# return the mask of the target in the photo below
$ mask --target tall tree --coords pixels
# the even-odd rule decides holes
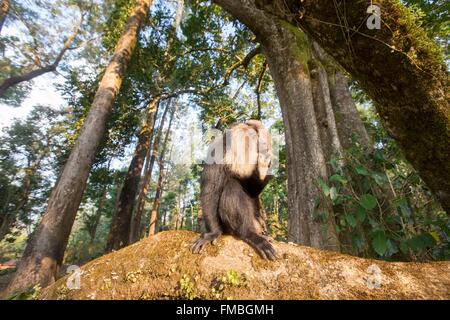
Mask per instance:
[[[243,5],[241,1],[227,0],[216,1],[233,15],[248,26],[255,34],[266,57],[275,85],[280,102],[285,128],[288,173],[289,239],[296,242],[306,245],[334,250],[339,250],[340,246],[333,219],[328,219],[326,223],[322,223],[314,218],[316,211],[330,211],[329,206],[317,209],[317,201],[321,193],[318,183],[319,178],[326,179],[327,173],[326,159],[330,152],[324,148],[321,136],[322,125],[318,122],[317,108],[322,107],[323,114],[326,120],[326,105],[327,101],[323,100],[323,89],[318,82],[319,78],[311,79],[311,72],[320,72],[312,63],[311,42],[304,33],[291,27],[277,18],[267,14],[257,8],[252,0]]]
[[[2,178],[0,182],[0,228],[0,240],[11,231],[12,227],[20,227],[24,225],[30,227],[33,220],[40,216],[40,209],[45,203],[50,182],[57,169],[53,164],[60,151],[59,143],[63,143],[64,139],[62,137],[64,129],[61,123],[63,113],[48,107],[40,106],[35,106],[28,116],[24,119],[16,119],[10,126],[5,128],[0,140],[0,174]]]
[[[62,262],[69,235],[85,188],[91,165],[96,153],[99,144],[104,134],[106,120],[116,96],[120,88],[125,71],[136,43],[140,28],[147,17],[152,0],[138,0],[131,12],[110,62],[105,71],[96,93],[90,110],[82,129],[67,161],[50,196],[46,212],[26,247],[16,273],[7,289],[7,294],[37,283],[44,287],[55,281],[55,277]]]
[[[148,235],[150,236],[155,234],[157,220],[158,218],[158,212],[160,205],[161,197],[163,189],[164,169],[164,160],[170,135],[172,124],[176,110],[175,106],[171,113],[169,123],[162,146],[161,154],[160,154],[158,159],[159,171],[159,175],[155,195],[152,207],[150,214],[149,230]]]
[[[168,112],[170,104],[167,104],[163,115],[162,115],[160,124],[156,135],[154,139],[151,152],[148,154],[146,166],[144,173],[143,179],[137,202],[135,216],[134,214],[132,232],[130,241],[133,242],[137,241],[141,236],[141,222],[145,204],[148,191],[149,184],[151,181],[154,163],[158,155],[158,151],[165,121],[167,112]]]
[[[285,1],[262,1],[258,3],[266,14],[277,15],[293,28],[306,30],[336,61],[342,65],[361,86],[373,100],[385,128],[403,150],[406,158],[414,167],[448,213],[450,213],[450,151],[449,143],[450,135],[449,76],[439,47],[430,39],[420,25],[420,21],[398,0],[380,0],[375,3],[382,9],[382,22],[381,29],[369,29],[365,27],[368,3],[361,1],[341,1],[309,0],[300,2],[291,0]],[[217,1],[220,5],[224,1]]]
[[[145,158],[149,150],[154,128],[155,116],[161,98],[157,95],[149,104],[145,112],[145,118],[139,133],[138,141],[123,184],[112,221],[106,249],[107,252],[120,249],[128,244],[130,235],[132,215],[134,206]]]

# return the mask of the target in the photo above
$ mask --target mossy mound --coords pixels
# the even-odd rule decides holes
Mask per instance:
[[[197,256],[190,252],[190,245],[197,235],[187,231],[167,231],[92,261],[81,267],[81,288],[72,290],[67,287],[67,277],[62,278],[52,285],[42,290],[39,299],[450,299],[450,262],[422,263],[391,263],[375,260],[363,259],[341,254],[290,244],[275,242],[274,245],[281,258],[274,262],[262,260],[248,245],[230,236],[223,236],[215,246],[210,246]]]

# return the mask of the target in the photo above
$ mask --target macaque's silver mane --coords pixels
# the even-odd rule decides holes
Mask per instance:
[[[236,124],[227,129],[223,135],[215,138],[208,148],[207,159],[208,164],[216,163],[217,164],[223,164],[227,166],[229,172],[240,178],[248,178],[257,170],[261,180],[265,178],[269,172],[272,155],[272,147],[271,136],[268,130],[264,128],[261,122],[257,120],[249,120],[248,122]]]

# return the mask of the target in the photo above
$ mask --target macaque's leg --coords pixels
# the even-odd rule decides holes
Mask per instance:
[[[200,197],[203,213],[203,217],[205,224],[206,232],[201,234],[194,242],[191,248],[193,253],[199,253],[205,245],[212,243],[223,233],[219,218],[218,212],[218,208],[221,194],[223,190],[224,180],[224,176],[223,167],[219,165],[205,165],[202,173],[201,182],[201,193]]]
[[[224,188],[220,202],[219,212],[221,220],[226,231],[251,245],[263,259],[275,260],[277,256],[274,248],[263,234],[265,223],[261,223],[259,212],[258,199],[250,197],[246,192],[238,180],[234,179],[230,179]]]

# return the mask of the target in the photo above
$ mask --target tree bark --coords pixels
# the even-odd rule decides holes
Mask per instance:
[[[175,108],[171,114],[169,123],[168,128],[166,131],[161,153],[159,156],[159,174],[155,196],[150,215],[149,232],[149,236],[154,235],[155,233],[157,221],[159,207],[163,188],[164,170],[164,159],[171,128],[175,112]]]
[[[29,72],[22,75],[13,76],[2,81],[0,85],[0,97],[4,96],[7,90],[12,87],[22,82],[29,81],[37,77],[50,72],[55,71],[69,47],[77,35],[80,29],[83,18],[83,14],[81,20],[72,33],[66,40],[62,48],[52,64]],[[0,32],[1,30],[1,24],[0,26]]]
[[[352,145],[352,136],[356,134],[356,140],[361,147],[371,150],[372,148],[369,136],[349,91],[348,79],[344,76],[342,72],[336,70],[333,72],[328,72],[328,77],[333,110],[335,115],[336,125],[340,141],[344,149],[349,149]]]
[[[154,163],[158,154],[158,150],[165,121],[165,120],[170,104],[168,103],[161,118],[161,121],[155,138],[153,144],[153,149],[149,158],[147,162],[148,166],[145,168],[144,175],[144,180],[142,183],[141,188],[138,199],[136,208],[136,212],[133,221],[133,231],[132,238],[131,242],[137,242],[141,236],[141,232],[142,230],[141,226],[142,216],[148,192],[148,187],[151,180]]]
[[[308,63],[311,59],[310,45],[306,36],[300,31],[257,8],[254,1],[224,0],[216,0],[222,7],[248,26],[255,33],[265,55],[272,75],[280,102],[285,128],[287,154],[288,180],[289,234],[290,241],[319,248],[334,250],[339,250],[339,242],[332,218],[325,223],[314,220],[314,213],[318,210],[327,210],[331,208],[316,208],[316,200],[320,197],[321,192],[317,185],[318,179],[327,177],[326,156],[323,150],[320,133],[316,117],[312,87]]]
[[[298,25],[312,36],[320,45],[327,52],[347,70],[373,100],[383,124],[387,131],[398,143],[404,152],[407,160],[411,163],[440,202],[446,212],[450,214],[450,104],[449,78],[446,65],[439,57],[439,48],[427,36],[424,30],[420,28],[405,7],[398,0],[378,0],[376,4],[382,9],[382,29],[369,30],[365,25],[367,2],[354,0],[346,1],[307,0],[303,1],[287,0],[277,0],[269,2],[263,1],[264,10],[278,16],[294,25]]]
[[[134,206],[140,180],[145,157],[150,146],[154,124],[155,113],[161,97],[156,97],[151,101],[146,110],[145,118],[139,133],[138,142],[135,149],[133,157],[129,166],[127,174],[124,181],[111,224],[106,250],[108,252],[119,249],[129,244],[132,216]]]
[[[152,0],[138,0],[126,24],[122,35],[117,44],[112,58],[99,85],[90,111],[81,132],[50,196],[46,212],[27,245],[17,271],[6,291],[8,293],[23,289],[38,283],[43,287],[53,282],[63,259],[64,253],[70,233],[86,184],[90,169],[100,142],[105,132],[106,121],[116,96],[120,88],[125,71],[136,43],[139,30],[147,16]]]
[[[315,44],[310,42],[311,44],[310,49],[312,53],[312,59],[309,61],[308,66],[311,78],[312,88],[316,117],[321,137],[322,147],[324,151],[326,161],[329,161],[333,155],[342,154],[342,149],[339,137],[331,99],[329,82],[328,81],[327,71],[320,61],[318,50],[321,50]],[[329,176],[332,172],[330,167],[328,171]]]
[[[14,225],[14,223],[16,220],[16,216],[12,212],[8,212],[4,214],[2,214],[2,216],[0,219],[0,241],[4,239],[6,235],[8,235]]]

